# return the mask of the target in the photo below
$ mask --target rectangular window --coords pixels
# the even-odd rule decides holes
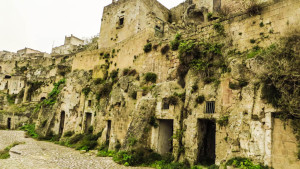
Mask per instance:
[[[206,104],[206,113],[212,114],[215,113],[215,101],[207,101]]]
[[[163,98],[163,107],[161,108],[165,109],[169,109],[169,99],[167,98]]]
[[[91,107],[92,105],[92,101],[90,100],[88,100],[88,107]]]
[[[124,24],[124,17],[122,15],[119,19],[119,26],[123,26]]]

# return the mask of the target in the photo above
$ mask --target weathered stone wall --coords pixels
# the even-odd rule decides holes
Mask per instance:
[[[285,123],[280,120],[281,119],[275,118],[273,120],[273,124],[272,145],[272,166],[276,169],[283,169],[287,168],[291,169],[295,169],[299,168],[300,164],[300,160],[296,158],[297,150],[297,141],[294,134],[290,124],[291,124],[290,121]]]
[[[26,80],[40,80],[46,83],[34,92],[30,101],[37,102],[51,92],[53,83],[65,77],[67,83],[60,88],[60,93],[53,107],[42,107],[34,118],[37,123],[37,128],[40,133],[45,135],[51,131],[55,134],[60,134],[60,124],[62,112],[66,115],[62,134],[68,131],[73,131],[77,133],[85,133],[87,128],[87,113],[91,113],[91,124],[94,129],[93,133],[103,132],[98,143],[105,144],[109,139],[109,149],[113,150],[119,141],[124,151],[130,148],[129,138],[138,140],[137,146],[142,146],[153,149],[157,152],[163,152],[162,147],[162,130],[169,131],[165,125],[163,130],[149,123],[150,118],[155,118],[157,123],[166,120],[173,120],[172,155],[181,162],[186,161],[192,164],[199,162],[200,151],[205,133],[201,129],[209,128],[200,122],[204,120],[210,120],[215,123],[215,163],[220,164],[233,157],[242,156],[278,168],[288,165],[292,167],[299,165],[293,153],[296,146],[295,138],[291,138],[291,142],[285,141],[292,137],[290,129],[282,131],[280,122],[276,119],[272,121],[272,113],[276,111],[273,107],[261,99],[262,85],[258,85],[259,79],[255,76],[255,72],[263,71],[262,66],[254,59],[229,56],[228,51],[233,50],[244,52],[256,46],[267,47],[273,43],[279,42],[280,37],[287,35],[300,23],[300,2],[296,0],[289,0],[265,6],[261,15],[251,16],[247,14],[240,14],[233,17],[199,24],[185,23],[177,24],[165,23],[165,34],[157,37],[153,28],[156,23],[155,16],[167,21],[170,12],[158,3],[146,0],[140,1],[133,0],[127,1],[121,0],[105,7],[99,41],[99,49],[80,52],[74,55],[58,56],[48,59],[32,58],[24,62],[17,59],[19,65],[32,64],[33,70],[26,72]],[[216,83],[205,84],[203,76],[190,70],[185,79],[186,84],[184,89],[177,82],[178,78],[177,69],[179,65],[178,52],[169,50],[166,54],[161,54],[161,49],[170,43],[176,32],[180,32],[185,40],[192,39],[225,45],[224,56],[232,72],[223,73]],[[0,64],[3,73],[0,78],[1,90],[7,81],[2,77],[15,73],[15,60],[2,60]],[[105,84],[95,84],[94,80],[105,77],[108,72],[107,84],[113,82],[112,89],[105,97],[97,98],[98,93]],[[205,101],[215,101],[215,113],[211,114],[206,113],[207,103],[196,103],[196,98],[201,95],[205,96]],[[187,2],[171,10],[175,22],[180,21]],[[24,81],[11,81],[11,91],[25,88],[24,99],[29,88]],[[234,90],[229,87],[229,82],[235,82],[246,77],[249,84],[239,89]],[[165,106],[164,100],[176,94],[181,94],[176,104]],[[156,83],[145,82],[145,75],[148,71],[157,74]],[[222,1],[221,5],[230,4],[234,9],[240,7],[240,3],[236,1]],[[59,74],[59,67],[71,67],[71,71],[63,75]],[[218,33],[213,27],[217,24],[224,25],[224,34]],[[152,43],[153,48],[151,52],[145,53],[143,47],[148,43]],[[228,124],[222,127],[218,121],[228,115]],[[211,10],[213,1],[196,1],[205,5]],[[124,15],[124,27],[116,28],[120,17]],[[137,71],[131,75],[122,75],[125,68]],[[114,70],[118,72],[118,77],[114,79],[109,78],[109,74]],[[85,96],[82,89],[90,86],[91,91]],[[196,92],[192,90],[194,84],[199,88]],[[289,156],[290,161],[282,156]],[[283,143],[284,148],[278,148]],[[136,98],[132,95],[136,92]]]
[[[169,12],[167,8],[164,7],[159,3],[155,0],[155,1],[144,0],[140,1],[135,0],[131,0],[123,1],[125,0],[120,0],[116,2],[109,5],[104,8],[101,26],[99,41],[99,48],[104,48],[113,46],[114,44],[122,41],[134,35],[147,28],[151,28],[154,29],[153,19],[152,15],[161,19],[167,21],[169,16]],[[124,19],[121,22],[120,19],[122,18]]]

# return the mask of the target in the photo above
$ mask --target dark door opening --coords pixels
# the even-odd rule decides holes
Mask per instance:
[[[8,118],[7,121],[7,128],[10,129],[11,129],[11,118]]]
[[[159,124],[158,147],[158,153],[163,155],[168,153],[172,153],[173,149],[173,138],[172,140],[173,132],[173,120],[159,120]]]
[[[60,137],[62,134],[64,129],[65,117],[65,111],[62,111],[61,114],[60,120],[59,133]]]
[[[198,122],[198,161],[200,164],[207,165],[211,165],[215,163],[215,146],[216,140],[215,142],[216,136],[216,124],[215,120],[205,119],[199,119]]]
[[[107,123],[107,127],[106,140],[106,145],[109,145],[110,138],[111,132],[111,120],[108,120]]]
[[[88,133],[89,131],[90,125],[91,127],[92,117],[92,113],[86,113],[85,129],[85,132]]]

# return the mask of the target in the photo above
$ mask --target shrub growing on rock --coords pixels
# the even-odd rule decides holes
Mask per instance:
[[[147,73],[146,73],[145,77],[145,81],[148,82],[156,83],[157,77],[157,75],[155,73],[149,72]]]
[[[143,49],[145,53],[147,53],[151,51],[152,49],[152,44],[151,43],[147,43],[144,47]]]

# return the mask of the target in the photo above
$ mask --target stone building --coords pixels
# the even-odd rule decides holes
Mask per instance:
[[[127,39],[147,29],[152,29],[156,28],[163,32],[163,23],[168,21],[169,15],[169,10],[158,2],[157,0],[119,0],[109,5],[104,8],[101,25],[99,40],[99,48],[104,48],[113,46],[117,43]],[[156,24],[157,20],[164,22]]]
[[[65,37],[64,45],[59,46],[52,49],[52,53],[53,55],[56,54],[64,55],[67,54],[71,54],[73,51],[74,50],[79,46],[84,44],[84,40],[82,40],[76,37],[71,34],[71,36],[70,37],[66,36]]]
[[[60,87],[55,104],[42,107],[29,119],[35,122],[40,135],[55,134],[62,136],[69,131],[73,131],[77,134],[87,132],[92,125],[94,134],[101,132],[98,144],[107,145],[109,150],[115,150],[120,143],[122,151],[137,147],[149,148],[160,154],[172,154],[176,160],[194,165],[208,160],[219,165],[234,157],[245,157],[277,169],[290,168],[299,168],[300,163],[296,156],[298,143],[289,121],[285,125],[277,116],[279,110],[262,98],[263,84],[259,78],[267,70],[262,66],[261,57],[256,52],[269,47],[274,43],[282,43],[281,38],[292,35],[290,30],[296,30],[300,25],[300,2],[296,0],[278,1],[264,0],[258,13],[254,15],[247,13],[249,0],[241,1],[215,0],[189,0],[169,10],[155,0],[118,0],[104,8],[101,28],[98,43],[98,49],[80,51],[74,54],[64,53],[65,47],[54,48],[52,58],[23,61],[16,59],[0,60],[0,65],[4,73],[0,77],[0,90],[5,98],[7,91],[5,87],[11,86],[10,93],[20,94],[20,88],[24,89],[23,102],[16,105],[33,104],[48,98],[55,82],[65,78],[65,84]],[[171,50],[171,44],[180,33],[180,40],[204,43],[215,49],[218,45],[222,46],[222,56],[224,60],[213,62],[211,67],[221,66],[212,73],[218,77],[207,78],[201,73],[190,70],[180,82],[180,73],[178,69],[182,66],[179,58],[180,52],[176,50]],[[32,68],[21,74],[26,80],[17,75],[14,81],[8,82],[7,77],[13,77],[15,61],[20,65],[32,64]],[[146,76],[150,73],[156,74],[157,79],[153,82],[146,82]],[[1,116],[0,124],[7,126],[10,116]],[[230,6],[229,14],[225,16],[221,12],[226,6]],[[10,107],[7,100],[0,97],[5,109]],[[72,42],[72,37],[65,40],[65,46],[79,42]],[[35,82],[44,82],[32,91]],[[143,49],[150,44],[152,48],[147,52]],[[136,145],[132,146],[129,140],[137,140]],[[220,57],[214,53],[210,59]],[[299,49],[295,46],[295,51],[299,54]],[[258,56],[252,57],[253,52]]]

